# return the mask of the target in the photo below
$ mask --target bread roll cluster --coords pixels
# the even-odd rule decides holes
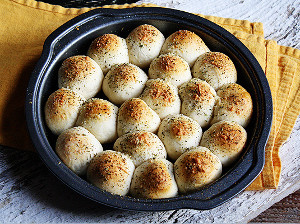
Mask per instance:
[[[222,174],[222,167],[232,166],[243,152],[247,139],[246,127],[250,121],[253,109],[251,96],[246,89],[236,83],[237,73],[234,64],[228,56],[219,52],[211,52],[202,39],[196,33],[186,30],[178,30],[165,39],[164,35],[154,26],[145,24],[137,27],[125,38],[112,34],[102,34],[92,41],[86,55],[77,55],[64,59],[58,71],[58,89],[50,95],[45,105],[45,121],[52,134],[58,135],[55,150],[61,161],[75,173],[87,179],[90,183],[103,190],[114,194],[153,199],[168,198],[196,191],[217,180]]]

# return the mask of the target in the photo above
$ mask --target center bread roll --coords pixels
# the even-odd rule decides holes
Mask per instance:
[[[200,55],[210,51],[209,49],[203,41],[198,35],[193,32],[186,30],[179,30],[170,35],[166,40],[163,45],[160,54],[163,54],[172,53],[181,57],[186,61],[187,61],[191,68],[193,66],[196,60]]]
[[[134,165],[131,159],[126,155],[119,152],[114,151],[110,150],[106,150],[96,155],[91,161],[87,171],[87,179],[93,184],[103,190],[105,190],[113,194],[124,196],[129,193],[130,185],[131,181],[134,170]]]
[[[164,80],[158,79],[151,79],[146,82],[146,85],[144,90],[140,97],[143,101],[147,103],[148,106],[156,112],[161,119],[165,118],[167,115],[174,114],[179,114],[180,112],[181,102],[179,97],[177,88],[171,84],[163,81]]]
[[[142,163],[149,159],[159,158],[166,159],[167,153],[163,143],[161,141],[156,135],[150,132],[140,131],[130,133],[123,135],[117,139],[113,147],[114,151],[119,151],[130,156],[136,166],[138,166]]]
[[[183,153],[189,148],[193,146],[198,146],[202,135],[202,130],[199,124],[194,120],[182,114],[176,115],[170,115],[165,118],[161,123],[159,127],[158,133],[158,137],[161,139],[165,146],[169,157],[173,160],[175,160]]]
[[[176,161],[174,165],[174,172],[176,181],[178,185],[179,191],[182,193],[189,193],[200,189],[204,186],[212,182],[221,176],[222,172],[222,165],[219,158],[215,155],[208,149],[204,147],[199,146],[197,147],[192,147],[186,152],[179,157]]]
[[[137,97],[141,94],[144,88],[146,82],[148,78],[146,74],[143,70],[136,66],[128,63],[119,64],[112,67],[106,75],[103,82],[103,90],[104,94],[108,97],[110,101],[116,104],[121,104],[127,100],[132,98]]]
[[[91,132],[102,144],[112,142],[117,139],[117,131],[116,127],[118,107],[114,105],[110,102],[105,100],[96,98],[92,98],[84,103],[80,111],[76,124],[77,126],[81,126],[85,128]]]
[[[197,121],[202,128],[206,128],[209,125],[213,115],[213,110],[217,95],[215,91],[208,83],[204,81],[199,79],[194,78],[180,86],[179,90],[179,94],[181,98],[182,102],[181,109],[181,113]]]
[[[137,131],[147,131],[155,133],[158,129],[160,123],[160,119],[156,112],[151,109],[144,101],[138,98],[132,98],[132,99],[125,101],[121,106],[119,110],[118,116],[117,129],[118,135],[119,137],[125,134]]]
[[[150,159],[143,163],[135,169],[130,189],[130,193],[133,197],[142,198],[147,198],[154,199],[175,197],[178,193],[178,187],[177,187],[173,172],[173,165],[170,161],[163,159]]]

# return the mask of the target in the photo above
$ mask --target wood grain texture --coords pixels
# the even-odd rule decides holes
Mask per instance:
[[[299,41],[300,35],[299,31],[300,27],[300,2],[297,0],[270,0],[272,1],[264,0],[234,0],[230,1],[218,0],[213,1],[197,0],[141,0],[136,3],[151,3],[166,7],[183,10],[188,12],[197,13],[208,15],[220,16],[220,17],[240,19],[258,22],[263,22],[265,33],[265,39],[274,39],[279,43],[277,44],[298,48],[300,47],[300,43]]]
[[[290,195],[283,199],[279,202],[275,204],[257,217],[252,220],[251,219],[251,223],[256,222],[266,222],[271,223],[269,222],[282,223],[300,223],[300,192],[298,189],[298,191]]]
[[[298,119],[295,127],[291,136],[282,148],[281,153],[283,159],[282,182],[277,190],[268,190],[260,192],[244,192],[239,195],[230,201],[214,209],[206,211],[200,211],[189,209],[184,209],[161,212],[146,212],[124,211],[101,205],[87,199],[70,189],[62,183],[53,175],[48,170],[35,153],[26,152],[8,149],[2,147],[0,151],[0,215],[4,222],[12,222],[16,223],[25,222],[101,222],[106,222],[163,223],[233,223],[243,223],[250,220],[279,200],[292,193],[300,188],[299,165],[296,169],[288,164],[291,163],[298,163],[300,157],[297,142],[300,138],[300,119]]]
[[[162,212],[146,212],[124,211],[104,206],[89,200],[68,188],[51,173],[34,153],[13,150],[0,146],[0,221],[4,222],[23,223],[34,222],[38,223],[49,222],[99,222],[110,223],[114,222],[143,223],[244,223],[256,217],[272,205],[300,188],[299,164],[300,154],[299,146],[300,134],[300,119],[298,118],[291,136],[283,146],[280,151],[283,166],[281,182],[277,190],[268,190],[261,192],[243,192],[233,199],[217,208],[206,211],[200,211],[189,209],[184,209]],[[279,44],[299,48],[300,38],[300,25],[299,20],[300,2],[295,0],[282,1],[276,0],[237,0],[229,1],[217,0],[213,1],[197,0],[151,0],[142,2],[151,2],[162,6],[184,10],[189,12],[263,22],[266,38],[276,40]],[[290,210],[291,217],[298,213],[299,218],[299,209],[294,211]],[[255,220],[257,222],[267,220],[267,215]],[[273,213],[274,220],[279,221],[275,209]]]

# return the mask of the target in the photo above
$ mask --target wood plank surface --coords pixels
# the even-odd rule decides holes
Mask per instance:
[[[114,222],[139,223],[227,223],[245,223],[258,216],[261,212],[288,195],[294,192],[300,188],[299,166],[297,167],[290,166],[291,163],[298,164],[300,156],[299,147],[300,131],[300,120],[299,118],[290,138],[284,145],[281,151],[283,156],[282,182],[277,190],[267,190],[260,192],[252,192],[246,191],[224,204],[216,208],[205,211],[201,211],[189,209],[183,209],[160,212],[147,212],[125,211],[112,208],[98,204],[86,198],[71,190],[56,178],[45,166],[40,160],[37,154],[31,152],[27,152],[9,149],[5,147],[0,147],[0,216],[3,222],[23,223],[34,222],[38,223],[51,222],[59,223],[72,222],[99,222],[110,223]]]
[[[280,153],[283,165],[281,181],[278,190],[268,190],[261,192],[243,192],[233,199],[217,208],[206,211],[200,211],[189,209],[184,209],[160,212],[146,212],[124,211],[101,205],[85,198],[67,187],[50,172],[35,153],[19,151],[0,146],[0,222],[7,223],[38,223],[53,222],[57,223],[68,222],[76,223],[91,222],[114,223],[230,223],[261,222],[292,222],[299,223],[299,192],[289,195],[300,188],[299,164],[300,156],[299,144],[300,140],[300,119],[298,119],[291,136],[281,149]],[[199,0],[143,0],[139,2],[149,2],[164,6],[184,10],[189,12],[263,22],[265,31],[265,37],[269,39],[275,39],[279,44],[299,48],[300,44],[300,0],[237,0],[229,1],[217,0],[213,1]],[[278,203],[274,204],[287,196],[289,197]]]
[[[300,223],[300,192],[299,190],[292,194],[291,194],[262,213],[257,217],[253,219],[252,219],[250,223],[256,222],[260,223],[265,222],[271,223],[269,222],[280,223]]]

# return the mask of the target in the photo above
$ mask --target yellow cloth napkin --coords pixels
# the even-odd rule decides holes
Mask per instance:
[[[1,54],[0,67],[0,144],[20,149],[29,150],[34,150],[27,132],[24,111],[24,106],[25,92],[31,72],[41,53],[42,49],[43,43],[47,36],[58,27],[67,21],[78,15],[91,10],[91,8],[74,9],[74,8],[69,9],[31,0],[2,0],[0,3],[0,9],[2,22],[0,28],[0,56]],[[299,78],[300,60],[300,51],[292,48],[280,46],[274,41],[265,40],[263,36],[263,27],[261,23],[250,23],[249,21],[209,16],[199,15],[220,25],[232,33],[244,43],[255,56],[261,65],[265,72],[270,84],[274,103],[274,119],[271,134],[266,149],[266,164],[262,173],[248,188],[248,190],[258,190],[268,188],[276,188],[278,185],[281,167],[280,159],[278,154],[280,146],[286,141],[291,132],[299,112]],[[118,9],[136,7],[158,7],[150,3],[141,5],[131,4],[120,5],[104,6],[107,8],[114,8]]]

